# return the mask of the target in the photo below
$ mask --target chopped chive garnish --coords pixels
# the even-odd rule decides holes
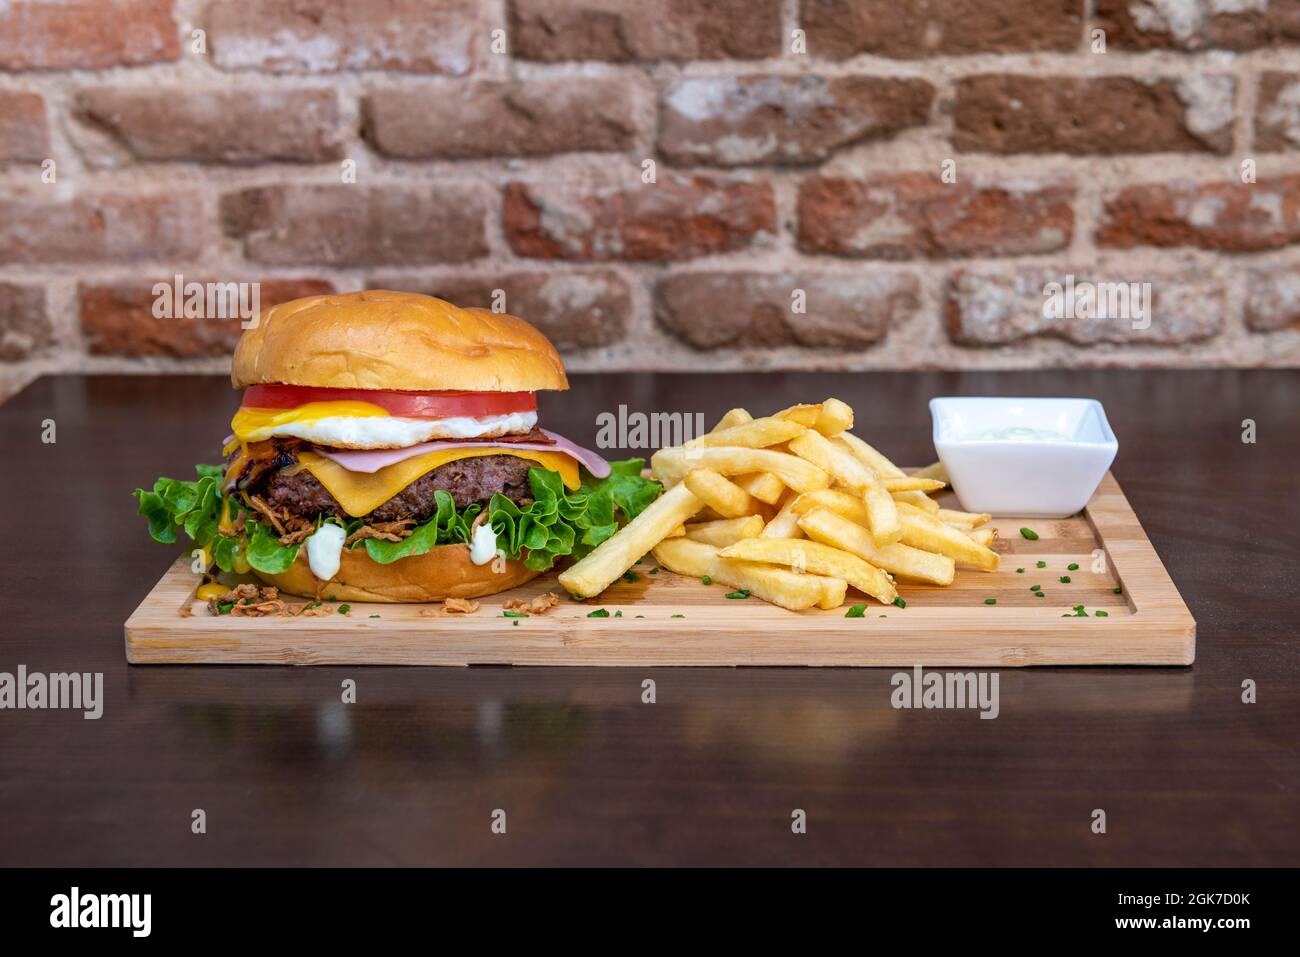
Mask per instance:
[[[867,606],[864,604],[857,604],[850,607],[846,612],[844,617],[849,618],[863,618]]]
[[[350,604],[345,603],[340,605],[336,608],[339,614],[346,614],[350,612],[351,608]]]
[[[229,614],[234,606],[235,602],[228,602],[224,603],[219,603],[217,606],[218,614],[223,615]]]
[[[381,617],[381,616],[377,614],[373,614],[368,617],[372,619],[377,619]]]
[[[1076,563],[1071,563],[1067,566],[1067,570],[1072,571],[1078,570],[1080,566]]]
[[[1019,530],[1022,537],[1028,540],[1037,540],[1039,537],[1035,531],[1027,527],[1023,527]]]
[[[1021,567],[1016,569],[1017,573],[1021,574],[1025,573],[1025,568]]]
[[[1041,585],[1037,585],[1030,586],[1030,590],[1036,592],[1041,590]]]
[[[713,583],[710,575],[704,575],[701,579],[701,583],[705,585],[709,585]]]
[[[655,566],[649,569],[648,574],[652,575],[656,575],[659,570],[659,566]]]
[[[682,619],[686,617],[684,614],[674,614],[669,617],[675,619]]]
[[[984,604],[989,605],[997,605],[997,598],[987,598],[984,600]]]
[[[1071,583],[1071,576],[1060,576],[1059,581],[1062,583]]]
[[[1095,616],[1100,617],[1108,617],[1108,612],[1104,610],[1096,610],[1094,613]]]
[[[1034,593],[1036,597],[1045,597],[1045,592],[1044,594],[1042,591],[1038,591]]]
[[[511,618],[524,618],[529,617],[527,613],[507,610],[502,612],[502,617]]]
[[[623,580],[629,583],[634,583],[639,580],[640,576],[633,571],[629,570],[622,576]]]
[[[622,618],[623,614],[621,610],[619,610],[615,612],[613,617],[618,618]]]
[[[739,589],[738,590],[726,593],[725,597],[729,599],[746,599],[751,596],[749,590]]]
[[[513,621],[512,622],[512,626],[516,626],[516,628],[519,624],[519,620],[515,620]]]
[[[610,617],[610,613],[605,608],[600,608],[588,613],[586,617],[591,618],[605,618]]]
[[[1120,586],[1116,586],[1113,590],[1114,595],[1115,594],[1122,594],[1122,589]]]
[[[1046,568],[1048,564],[1044,561],[1040,560],[1036,562],[1036,567],[1040,568]]]
[[[906,608],[906,602],[901,596],[897,596],[892,603],[893,604],[901,609]]]

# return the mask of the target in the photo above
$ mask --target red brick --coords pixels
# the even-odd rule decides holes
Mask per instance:
[[[1032,153],[1111,154],[1181,151],[1228,152],[1232,146],[1234,81],[1229,76],[1197,74],[1179,80],[1118,77],[1077,78],[1012,75],[985,75],[962,78],[957,84],[953,143],[960,150],[1000,153]]]
[[[1174,49],[1190,51],[1214,48],[1234,50],[1246,50],[1300,41],[1300,5],[1294,0],[1226,3],[1203,0],[1176,0],[1172,3],[1149,0],[1096,0],[1095,25],[1105,31],[1108,47],[1119,49]]]
[[[659,150],[671,160],[685,164],[704,163],[730,166],[769,162],[795,164],[820,162],[838,148],[868,140],[885,138],[926,122],[935,89],[924,80],[857,77],[751,75],[742,77],[692,77],[678,80],[667,89],[662,100]]]
[[[1153,184],[1128,187],[1107,199],[1097,233],[1097,242],[1104,246],[1127,247],[1144,245],[1163,247],[1194,247],[1226,251],[1248,251],[1278,248],[1300,241],[1300,175],[1251,184],[1234,182]]]
[[[889,329],[915,313],[919,304],[919,285],[914,276],[882,274],[845,276],[820,273],[785,274],[709,272],[673,274],[659,283],[655,293],[656,316],[661,326],[696,349],[702,349],[798,346],[813,348],[865,348],[883,339]],[[802,313],[793,312],[797,290],[804,292]]]
[[[1300,329],[1300,269],[1295,266],[1280,266],[1253,270],[1247,274],[1248,295],[1245,312],[1246,324],[1252,331],[1267,332],[1285,329]]]
[[[781,0],[561,0],[510,0],[510,41],[513,55],[522,59],[549,61],[594,60],[618,62],[668,60],[756,59],[779,55],[782,47]]]
[[[551,183],[512,183],[506,187],[503,212],[507,239],[518,254],[531,257],[584,260],[674,261],[749,247],[760,233],[775,231],[775,205],[770,183],[662,173],[655,184],[610,185]]]
[[[53,328],[46,309],[44,289],[38,286],[29,286],[0,281],[0,361],[18,361],[42,350],[54,342]]]
[[[639,105],[637,85],[626,77],[514,81],[474,81],[431,89],[395,89],[375,91],[364,98],[365,135],[380,153],[399,158],[465,159],[487,157],[531,157],[578,151],[613,151],[630,149],[635,143]]]
[[[80,321],[89,352],[98,355],[136,356],[160,356],[187,358],[230,355],[242,331],[240,318],[186,318],[179,314],[174,318],[156,318],[153,305],[158,301],[153,282],[118,284],[83,283],[79,287]],[[260,280],[259,300],[261,309],[298,298],[335,292],[332,283],[324,279],[302,278]],[[236,279],[186,276],[185,282],[232,282]],[[171,286],[174,278],[166,275],[156,281]]]
[[[340,71],[376,70],[463,75],[474,69],[477,45],[488,36],[475,0],[215,0],[208,12],[209,41],[215,65],[226,70],[252,69],[284,73],[324,73]]]
[[[413,264],[466,261],[486,254],[485,218],[488,206],[485,194],[479,187],[456,184],[435,186],[399,185],[367,186],[362,185],[259,186],[222,196],[221,215],[225,233],[240,240],[248,259],[271,264]]]
[[[50,156],[49,136],[44,99],[39,93],[13,90],[0,90],[0,161],[25,161],[37,162]]]
[[[1300,73],[1268,72],[1261,76],[1255,120],[1254,147],[1260,151],[1285,151],[1300,147]]]
[[[1068,246],[1073,232],[1072,187],[1058,184],[996,182],[943,184],[934,173],[910,173],[863,180],[814,176],[802,181],[798,194],[798,240],[800,248],[808,252],[863,258],[903,259],[916,257],[995,256],[1050,252]]]
[[[196,196],[175,192],[139,196],[123,194],[84,195],[65,200],[49,200],[41,198],[0,198],[0,263],[79,263],[89,261],[128,261],[196,258],[204,252],[207,229],[204,205]]]
[[[610,270],[510,272],[486,277],[462,275],[415,279],[392,276],[373,276],[370,286],[430,294],[465,307],[493,308],[497,289],[505,293],[501,309],[525,319],[544,333],[557,348],[568,351],[611,345],[624,339],[632,308],[630,287],[622,277]]]
[[[799,25],[807,32],[808,52],[815,57],[841,59],[864,53],[901,59],[943,55],[1046,50],[1071,50],[1078,47],[1082,34],[1083,0],[801,0]]]
[[[1108,273],[1093,269],[1074,274],[1075,290],[1082,292],[1079,284],[1149,282],[1150,301],[1143,319],[1132,305],[1126,318],[1088,318],[1077,295],[1073,316],[1047,318],[1044,314],[1049,282],[1065,287],[1069,270],[1040,268],[1007,273],[957,271],[948,285],[945,310],[949,334],[955,343],[973,346],[994,346],[1019,343],[1034,338],[1057,338],[1078,344],[1117,343],[1137,345],[1172,345],[1202,341],[1218,334],[1223,327],[1228,308],[1225,286],[1218,280],[1195,274],[1149,275],[1131,271]],[[1134,322],[1149,324],[1148,328],[1134,328]]]
[[[117,66],[129,66],[179,59],[181,49],[172,0],[65,0],[56,4],[39,0],[11,0],[0,5],[0,70],[18,71],[29,70],[99,69]]]
[[[131,158],[146,161],[191,161],[222,163],[249,163],[265,161],[319,162],[343,156],[337,99],[332,90],[263,90],[252,96],[240,91],[97,87],[80,91],[74,101],[78,118],[111,135]]]

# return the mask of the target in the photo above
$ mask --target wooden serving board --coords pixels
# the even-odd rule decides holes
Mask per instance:
[[[955,583],[946,588],[899,581],[906,608],[881,605],[850,590],[849,601],[868,605],[862,618],[845,617],[846,609],[791,612],[756,599],[726,599],[727,588],[657,569],[650,555],[634,568],[636,580],[615,584],[596,600],[570,601],[551,573],[509,592],[483,599],[473,615],[448,615],[438,605],[352,604],[350,613],[325,617],[259,618],[212,616],[193,596],[198,581],[186,556],[179,557],[125,624],[126,656],[132,663],[353,664],[467,665],[471,664],[657,666],[868,666],[1189,665],[1195,657],[1195,623],[1115,479],[1108,473],[1083,513],[1065,520],[996,518],[1000,570],[991,574],[959,566]],[[554,590],[561,602],[543,616],[503,618],[502,603],[509,598],[527,598]],[[1021,526],[1032,527],[1040,537],[1031,542],[1020,535]],[[1094,550],[1104,551],[1104,569],[1094,572]],[[1083,604],[1089,617],[1073,617],[1073,606]],[[601,608],[611,617],[587,617]]]

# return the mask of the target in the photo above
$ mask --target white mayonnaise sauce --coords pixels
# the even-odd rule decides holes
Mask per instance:
[[[497,537],[489,522],[484,521],[474,530],[470,547],[470,558],[473,563],[480,566],[492,561],[496,554],[497,548]]]
[[[1073,437],[1054,430],[1046,429],[1038,429],[1020,426],[998,429],[993,429],[975,433],[962,434],[957,438],[969,440],[1030,442],[1041,441],[1073,441]]]
[[[325,523],[305,542],[308,558],[309,566],[313,574],[322,581],[329,581],[339,572],[341,555],[346,536],[342,527],[331,523]]]

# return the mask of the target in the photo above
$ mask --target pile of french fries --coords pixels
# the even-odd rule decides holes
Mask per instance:
[[[938,463],[910,476],[853,432],[854,412],[845,402],[831,397],[822,403],[797,405],[760,419],[737,407],[726,414],[710,433],[653,454],[651,474],[665,485],[665,493],[622,529],[558,577],[572,595],[587,598],[600,593],[648,553],[670,571],[745,592],[791,610],[840,608],[851,588],[886,605],[896,602],[896,577],[944,586],[953,583],[957,563],[986,571],[997,570],[999,557],[991,547],[997,531],[985,526],[991,516],[941,508],[928,494],[945,488],[946,476]]]

